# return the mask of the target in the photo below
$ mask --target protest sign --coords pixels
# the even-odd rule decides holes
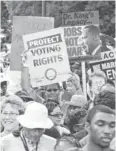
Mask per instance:
[[[80,25],[78,26],[84,25],[95,24],[99,24],[99,12],[97,11],[84,11],[82,12],[77,12],[63,13],[62,16],[62,25],[65,26],[69,26],[67,25],[71,26],[73,26]]]
[[[107,52],[103,52],[101,53],[102,59],[101,61],[96,61],[90,62],[91,68],[93,68],[93,70],[99,69],[105,72],[106,75],[108,79],[114,80],[115,78],[115,65],[116,67],[115,60],[115,56],[116,52],[114,51],[105,51]]]
[[[21,71],[21,54],[24,50],[23,39],[22,40],[22,35],[27,34],[33,33],[41,31],[50,29],[54,28],[54,18],[50,17],[44,17],[22,16],[13,16],[13,21],[12,38],[11,53],[10,66],[11,70],[14,70]]]
[[[83,44],[82,34],[84,26],[74,26],[70,27],[64,27],[64,35],[67,48],[68,56],[71,57],[86,55],[87,47],[85,44]]]
[[[83,37],[83,30],[85,26],[73,26],[69,27],[63,27],[64,29],[64,33],[65,41],[67,46],[67,50],[69,58],[70,59],[71,59],[75,60],[75,57],[77,61],[81,62],[82,61],[95,60],[99,60],[101,58],[100,55],[94,56],[90,55],[86,55],[88,50],[88,49],[87,45],[84,44]]]
[[[40,32],[33,34],[24,35],[23,37],[25,50],[27,50],[27,64],[29,68],[29,70],[31,81],[32,86],[34,87],[52,84],[52,83],[56,83],[58,82],[67,80],[68,76],[68,73],[70,73],[70,69],[67,51],[66,48],[66,46],[64,38],[63,28],[55,28],[57,29],[53,29],[46,31]]]

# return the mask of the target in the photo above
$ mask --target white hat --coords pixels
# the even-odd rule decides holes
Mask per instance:
[[[39,128],[48,129],[52,127],[53,126],[53,122],[48,118],[48,111],[46,107],[42,104],[36,102],[29,104],[27,107],[24,115],[21,115],[17,117],[18,122],[24,127],[32,129],[35,128]]]
[[[74,106],[82,107],[88,102],[84,99],[86,98],[82,95],[73,95],[70,102],[66,102],[66,104]]]

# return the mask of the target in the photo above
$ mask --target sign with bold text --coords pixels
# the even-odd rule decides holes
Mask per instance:
[[[97,11],[84,11],[82,12],[77,12],[63,13],[62,18],[62,26],[74,26],[79,25],[77,26],[86,25],[95,24],[99,24],[99,12]]]
[[[29,68],[29,70],[31,81],[32,86],[35,87],[47,85],[58,82],[67,80],[69,76],[68,73],[70,73],[70,69],[68,56],[66,48],[66,46],[64,38],[63,28],[57,28],[55,29],[48,30],[46,31],[40,32],[33,34],[25,35],[23,36],[24,44],[27,56],[27,64]]]
[[[115,71],[116,65],[115,61],[116,55],[115,56],[116,52],[116,51],[105,51],[107,52],[103,52],[101,53],[102,59],[101,61],[95,61],[90,63],[92,68],[93,68],[93,70],[99,69],[105,72],[105,73],[107,77],[108,78],[112,80],[114,80],[116,75],[114,74],[116,74]]]

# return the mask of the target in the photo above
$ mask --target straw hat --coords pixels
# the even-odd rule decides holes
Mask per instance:
[[[74,106],[83,107],[86,103],[85,97],[82,95],[73,95],[70,102],[66,102],[66,104]]]
[[[49,129],[53,126],[53,122],[48,118],[48,111],[46,107],[42,104],[35,102],[34,103],[30,103],[27,107],[24,115],[21,115],[17,117],[18,122],[24,127],[32,129],[34,128],[38,128]]]

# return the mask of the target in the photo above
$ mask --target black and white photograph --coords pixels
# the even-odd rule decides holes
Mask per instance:
[[[69,0],[34,0],[0,0],[0,26],[0,84],[0,151],[116,151],[116,119],[115,115],[116,111],[116,86],[116,38],[115,23],[116,17],[115,0],[94,0],[77,0],[73,1]]]

